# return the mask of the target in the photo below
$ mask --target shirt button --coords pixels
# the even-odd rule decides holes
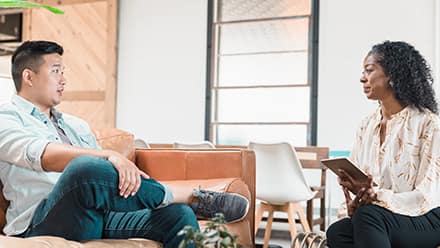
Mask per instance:
[[[44,121],[44,124],[47,124],[47,121]]]

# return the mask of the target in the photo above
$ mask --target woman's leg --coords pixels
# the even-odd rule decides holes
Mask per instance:
[[[366,205],[357,209],[352,219],[354,242],[354,247],[364,248],[369,247],[382,247],[386,248],[390,247],[435,247],[440,244],[440,209],[438,208],[432,210],[426,214],[421,216],[413,217],[392,213],[391,211],[375,205]]]
[[[330,248],[352,248],[353,246],[353,227],[350,218],[344,218],[334,223],[328,228],[326,233],[327,239],[327,243],[329,247]]]

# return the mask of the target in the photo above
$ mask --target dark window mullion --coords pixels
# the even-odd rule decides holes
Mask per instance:
[[[254,85],[241,85],[227,86],[223,86],[211,87],[215,90],[234,89],[249,89],[268,88],[300,88],[309,87],[312,85],[308,84],[276,84],[266,85],[256,84]]]
[[[300,49],[296,50],[289,50],[271,51],[254,52],[238,53],[219,54],[216,55],[222,57],[230,56],[234,56],[251,55],[258,55],[273,54],[277,54],[296,53],[304,53],[309,51],[305,49]]]
[[[246,19],[242,20],[224,21],[220,21],[212,23],[215,25],[228,25],[232,24],[251,23],[262,22],[275,21],[284,20],[299,19],[303,19],[308,18],[311,16],[309,15],[299,15],[295,16],[288,16],[280,17],[264,18]]]

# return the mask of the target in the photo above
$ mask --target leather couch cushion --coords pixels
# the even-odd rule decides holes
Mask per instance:
[[[135,155],[134,138],[133,134],[124,131],[119,129],[111,128],[101,128],[103,129],[92,130],[98,142],[102,149],[107,149],[119,152],[125,156],[129,159],[134,162],[135,160]]]
[[[0,234],[3,234],[3,228],[6,224],[6,211],[9,205],[9,201],[7,201],[4,197],[4,196],[1,190],[1,192],[0,195]],[[3,186],[0,181],[0,191],[1,189],[2,190]]]
[[[150,240],[142,239],[117,240],[113,239],[95,240],[87,241],[81,243],[67,240],[63,238],[52,236],[42,236],[26,238],[18,238],[12,237],[0,236],[0,248],[160,248],[163,246],[161,244]]]
[[[160,149],[156,150],[145,152],[141,150],[137,152],[137,164],[140,169],[146,172],[152,177],[161,180],[183,180],[234,177],[241,178],[241,167],[237,166],[242,164],[242,153],[236,150],[229,150],[221,151],[217,150],[213,151],[203,151],[201,150],[189,152],[185,150],[164,150]],[[213,156],[212,152],[215,152],[215,156]],[[209,170],[205,169],[209,166]]]

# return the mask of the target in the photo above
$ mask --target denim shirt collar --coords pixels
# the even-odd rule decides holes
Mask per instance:
[[[43,114],[34,104],[20,96],[16,94],[12,96],[12,103],[21,109],[30,114],[33,116],[39,117]],[[62,113],[53,108],[52,107],[50,111],[57,121],[60,120],[62,121]]]

